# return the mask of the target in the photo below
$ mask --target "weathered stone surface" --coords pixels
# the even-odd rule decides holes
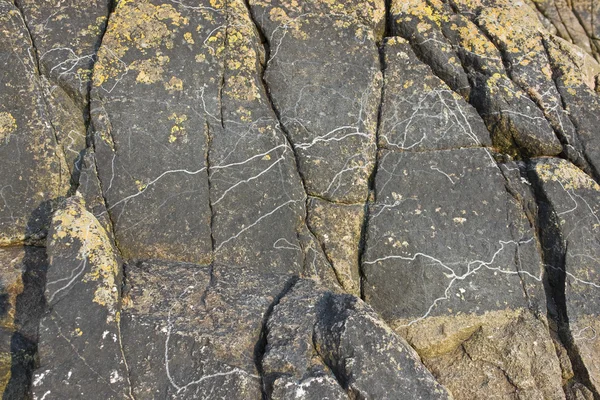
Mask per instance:
[[[382,398],[531,399],[597,399],[600,394],[597,245],[600,156],[598,133],[600,77],[597,4],[588,0],[304,0],[60,0],[0,0],[0,391],[9,399],[117,398],[352,399]]]
[[[308,194],[344,202],[361,202],[366,200],[369,180],[375,161],[375,134],[381,82],[381,75],[376,41],[381,39],[385,13],[383,0],[327,2],[311,1],[301,3],[287,0],[268,1],[250,0],[252,12],[271,48],[266,62],[265,81],[268,85],[272,100],[297,155],[300,172],[304,180]]]
[[[595,84],[595,78],[600,72],[600,65],[580,50],[557,38],[548,37],[545,41],[545,46],[547,50],[558,90],[564,103],[570,118],[577,130],[577,134],[582,146],[582,151],[591,169],[592,173],[596,179],[600,176],[600,143],[598,135],[598,109],[600,109],[600,98],[594,90]]]
[[[210,215],[206,158],[209,128],[202,113],[201,93],[215,98],[218,75],[208,76],[208,69],[216,64],[209,50],[202,43],[201,38],[223,22],[222,17],[202,26],[195,40],[192,36],[199,24],[201,16],[210,11],[190,9],[170,2],[123,1],[118,4],[107,29],[94,70],[91,111],[95,133],[95,151],[104,195],[114,224],[116,240],[125,257],[177,259],[188,261],[205,262],[211,260]],[[210,63],[207,67],[198,68],[204,62]],[[210,85],[203,91],[204,83]]]
[[[324,290],[308,280],[299,280],[274,308],[267,324],[266,348],[262,363],[267,391],[273,388],[274,398],[371,398],[386,399],[405,398],[424,399],[451,398],[420,363],[418,357],[405,341],[393,333],[365,303],[353,296],[345,294],[335,294]],[[347,397],[340,393],[339,386],[347,393]],[[289,397],[279,397],[283,393],[289,393]]]
[[[305,227],[305,205],[306,197],[297,168],[293,152],[270,104],[260,74],[260,63],[264,56],[260,39],[244,2],[238,0],[226,3],[227,25],[225,32],[220,32],[225,41],[222,55],[225,68],[221,93],[221,128],[211,132],[210,151],[210,190],[213,215],[212,227],[216,260],[229,265],[239,265],[259,267],[266,270],[299,272],[304,266],[304,250],[307,245],[299,236]]]
[[[539,319],[526,310],[494,311],[478,316],[465,314],[451,317],[434,317],[423,322],[400,328],[402,334],[422,357],[424,363],[442,384],[447,387],[456,399],[487,399],[526,398],[565,399],[561,386],[561,372],[554,346],[543,318]]]
[[[429,65],[436,75],[441,79],[453,90],[468,99],[471,88],[468,76],[461,64],[461,60],[457,55],[455,50],[440,28],[441,19],[436,14],[430,3],[420,0],[412,0],[408,1],[392,1],[390,6],[391,28],[391,33],[404,38],[410,42],[419,58]],[[435,1],[434,5],[443,6],[441,2]]]
[[[234,398],[261,398],[261,381],[257,371],[254,356],[262,331],[263,320],[270,306],[287,286],[290,278],[284,275],[261,274],[252,269],[204,266],[158,262],[146,262],[137,267],[130,267],[127,271],[129,291],[126,295],[122,322],[124,339],[124,349],[130,370],[135,399],[170,398],[201,398],[230,396]]]
[[[561,152],[561,146],[550,125],[536,104],[531,100],[526,92],[515,85],[505,69],[501,52],[486,36],[475,23],[464,15],[471,17],[473,12],[483,7],[478,0],[471,8],[463,7],[462,14],[455,13],[454,9],[447,4],[439,1],[429,3],[421,0],[414,0],[408,5],[398,1],[392,3],[393,29],[410,41],[419,55],[428,53],[427,57],[420,57],[430,65],[434,72],[452,88],[470,101],[477,109],[492,135],[494,146],[510,154],[526,153],[524,155],[554,155]],[[464,89],[463,76],[466,72],[472,90]]]
[[[427,153],[399,153],[385,152],[381,160],[376,182],[377,201],[371,211],[365,259],[363,265],[366,283],[364,290],[366,299],[390,321],[399,318],[417,321],[425,317],[460,313],[470,313],[532,306],[543,310],[544,301],[540,289],[523,292],[522,280],[541,282],[542,267],[535,235],[520,205],[505,188],[505,179],[489,151],[485,149],[466,149]]]
[[[598,244],[598,209],[600,205],[600,186],[588,176],[576,167],[565,160],[553,159],[537,159],[532,165],[532,174],[543,197],[543,202],[540,206],[540,217],[542,225],[542,239],[548,271],[551,278],[553,294],[558,303],[557,311],[560,333],[571,352],[571,357],[575,364],[581,363],[596,391],[600,388],[600,367],[598,355],[600,350],[600,341],[596,334],[600,328],[599,312],[600,308],[598,277],[600,273],[598,262],[600,251]]]
[[[382,106],[381,125],[379,135],[380,147],[395,150],[415,151],[440,150],[464,147],[474,147],[491,146],[490,135],[478,114],[464,99],[450,89],[446,84],[433,74],[430,67],[418,60],[407,41],[394,37],[386,41],[384,49],[385,57],[385,88]]]
[[[78,182],[78,187],[77,191],[84,199],[87,210],[94,215],[94,216],[102,226],[108,235],[114,240],[113,231],[113,227],[107,211],[103,195],[101,184],[98,177],[95,154],[92,148],[87,148],[82,155],[81,170]]]
[[[35,398],[76,398],[90,395],[110,399],[130,397],[127,366],[121,349],[120,314],[121,267],[114,248],[102,226],[86,209],[82,198],[76,196],[68,199],[54,214],[49,234],[48,249],[49,261],[45,297],[49,310],[40,323],[40,338],[39,351],[40,365],[33,378],[33,394]]]
[[[335,271],[337,279],[346,292],[360,297],[360,244],[364,215],[364,205],[351,205],[337,204],[316,198],[311,198],[307,204],[309,212],[307,223],[311,230],[316,236]]]
[[[4,245],[43,238],[47,232],[53,199],[65,194],[69,187],[69,178],[67,174],[61,174],[64,165],[52,127],[49,122],[32,46],[27,29],[19,12],[11,3],[2,0],[0,8],[0,158],[3,172],[0,177],[0,245]]]
[[[512,343],[510,337],[525,326],[530,330],[529,337],[539,336],[545,358],[553,362],[554,378],[534,372],[522,376],[519,367],[504,374],[493,368],[494,373],[488,377],[492,386],[544,393],[546,382],[560,377],[560,370],[553,349],[546,325],[533,317],[531,313],[545,313],[545,299],[542,282],[543,270],[536,237],[518,196],[509,190],[509,184],[487,149],[463,149],[420,153],[383,152],[376,181],[376,203],[371,208],[366,252],[363,263],[365,299],[399,332],[404,332],[437,377],[448,385],[455,398],[485,398],[491,393],[484,387],[485,375],[477,359],[493,349],[503,355],[502,347]],[[483,335],[476,351],[479,355],[470,359],[461,352],[460,346],[480,328],[485,330],[498,331],[502,341]],[[528,365],[544,365],[534,348],[517,348],[513,357]],[[525,322],[518,322],[518,315],[524,315]],[[458,356],[463,362],[453,364]]]
[[[532,8],[537,10],[540,14],[541,19],[548,21],[545,25],[549,30],[552,26],[556,32],[551,32],[557,34],[562,38],[571,42],[587,52],[593,55],[598,59],[599,55],[600,45],[597,33],[600,27],[596,21],[597,16],[600,11],[594,1],[584,0],[566,1],[568,0],[532,0]]]
[[[31,34],[40,63],[41,73],[59,85],[72,96],[81,107],[88,101],[88,87],[91,77],[93,64],[96,58],[96,52],[106,25],[112,0],[71,0],[63,1],[58,4],[54,1],[48,0],[16,0],[17,4],[23,13]]]

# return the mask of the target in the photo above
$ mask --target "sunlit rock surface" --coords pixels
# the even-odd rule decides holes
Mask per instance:
[[[6,399],[582,399],[600,399],[600,185],[600,5],[592,1],[540,0],[308,0],[0,0],[0,367],[0,389]]]

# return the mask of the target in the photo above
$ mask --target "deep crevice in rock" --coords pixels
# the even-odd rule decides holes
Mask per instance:
[[[254,360],[255,366],[259,374],[261,381],[262,399],[267,400],[271,398],[271,387],[272,382],[267,382],[262,364],[267,347],[267,341],[268,329],[267,324],[272,314],[275,307],[280,303],[281,299],[287,295],[293,288],[299,280],[299,276],[292,276],[286,283],[281,292],[277,295],[269,306],[263,317],[259,338],[254,348]]]
[[[560,227],[560,220],[545,193],[539,180],[529,164],[529,179],[532,184],[534,195],[538,206],[537,227],[542,253],[542,258],[545,268],[544,285],[546,296],[548,315],[548,320],[551,325],[550,329],[554,328],[560,341],[566,350],[572,364],[574,375],[572,379],[582,384],[592,391],[596,400],[600,398],[599,394],[593,390],[589,374],[573,343],[573,338],[569,325],[566,300],[566,260],[567,248]]]
[[[359,273],[360,279],[359,286],[360,298],[365,301],[364,286],[366,278],[364,273],[363,264],[367,246],[370,212],[371,206],[376,200],[376,178],[379,166],[381,150],[379,140],[383,117],[383,110],[386,81],[386,65],[385,58],[386,40],[392,33],[392,29],[393,17],[391,13],[392,0],[385,0],[385,29],[382,40],[378,47],[379,57],[379,63],[382,81],[381,86],[380,96],[377,113],[377,120],[375,134],[375,144],[376,148],[374,166],[368,181],[369,194],[364,204],[364,219],[360,235],[358,261],[359,259]]]
[[[212,137],[210,124],[207,119],[205,122],[206,138],[206,151],[205,156],[207,176],[208,198],[208,205],[210,212],[210,232],[212,256],[214,263],[214,253],[216,248],[214,234],[214,223],[215,215],[212,202],[211,193],[212,188],[211,173],[212,166],[211,161]]]

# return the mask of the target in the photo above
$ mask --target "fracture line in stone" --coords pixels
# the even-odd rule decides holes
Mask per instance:
[[[295,250],[302,251],[301,247],[290,242],[286,239],[284,238],[279,238],[273,245],[274,249],[279,249]]]
[[[435,299],[428,309],[425,314],[418,318],[409,322],[407,326],[411,325],[428,317],[439,302],[446,300],[450,298],[450,290],[456,281],[462,281],[474,274],[482,268],[508,275],[518,275],[523,274],[528,276],[538,282],[542,282],[542,276],[536,276],[526,271],[519,270],[513,271],[505,270],[499,267],[493,267],[491,266],[495,261],[498,255],[504,250],[507,245],[513,245],[518,246],[530,243],[535,239],[531,238],[527,240],[517,241],[499,241],[500,247],[492,256],[489,261],[479,260],[474,260],[467,263],[467,272],[461,275],[457,275],[456,271],[447,264],[437,258],[427,254],[419,252],[411,256],[392,255],[380,258],[370,261],[364,261],[363,264],[369,265],[373,265],[380,262],[397,259],[405,261],[413,261],[421,257],[429,260],[438,265],[448,272],[443,274],[450,280],[448,285],[444,291],[444,295]]]
[[[288,201],[278,206],[273,210],[268,213],[263,215],[250,225],[241,229],[238,233],[222,242],[216,247],[215,251],[219,251],[224,245],[240,236],[241,234],[255,226],[261,221],[266,218],[273,214],[282,208],[290,204],[295,203],[302,202],[305,200],[288,200]]]
[[[206,170],[206,167],[204,167],[195,171],[191,171],[184,169],[169,170],[164,172],[156,178],[147,184],[143,189],[136,193],[126,197],[118,201],[109,207],[108,210],[110,210],[120,204],[128,201],[142,194],[149,188],[156,183],[165,176],[172,174],[179,173],[190,175],[196,175]]]

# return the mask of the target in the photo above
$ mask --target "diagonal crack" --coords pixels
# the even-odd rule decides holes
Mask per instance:
[[[341,287],[341,283],[330,259],[327,257],[322,245],[308,223],[308,204],[309,196],[305,178],[300,168],[300,157],[295,148],[289,132],[283,122],[279,111],[274,102],[267,82],[265,78],[267,64],[263,65],[261,63],[260,79],[270,107],[277,120],[277,124],[283,133],[288,146],[292,151],[296,169],[301,181],[305,195],[304,214],[304,223],[313,239],[317,243],[319,243],[329,265]],[[250,5],[249,0],[244,1],[250,20],[253,24],[260,39],[264,50],[265,60],[271,60],[271,50],[269,42],[260,25],[255,19]],[[298,231],[298,236],[301,234]]]
[[[380,150],[379,139],[381,131],[383,115],[383,106],[385,95],[385,78],[386,74],[385,51],[385,39],[391,34],[392,30],[391,0],[385,0],[385,31],[381,42],[379,45],[379,55],[380,71],[382,75],[382,79],[381,90],[378,108],[375,136],[375,141],[376,149],[374,166],[368,181],[369,195],[364,204],[364,219],[361,231],[359,243],[359,273],[360,277],[359,288],[361,299],[365,300],[364,291],[365,276],[363,267],[363,263],[365,256],[371,207],[372,203],[376,201],[376,178],[379,166],[380,158]]]

